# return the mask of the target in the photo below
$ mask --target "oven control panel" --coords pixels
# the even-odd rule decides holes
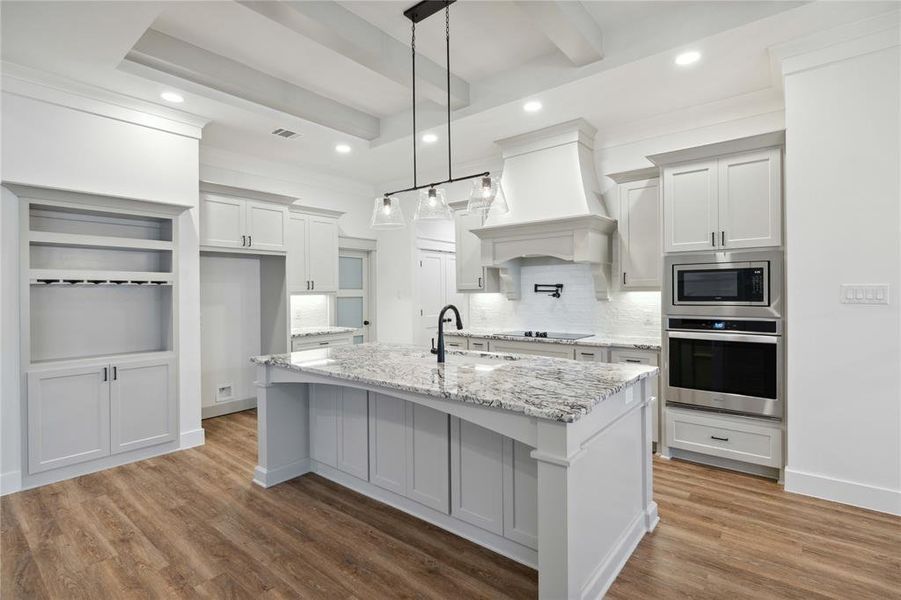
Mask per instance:
[[[667,323],[667,329],[677,331],[745,332],[749,333],[776,334],[780,333],[780,322],[776,320],[723,319],[711,318],[698,318],[670,317]]]

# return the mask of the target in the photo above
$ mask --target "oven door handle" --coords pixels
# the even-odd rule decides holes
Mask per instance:
[[[742,342],[772,344],[777,345],[781,340],[781,336],[776,335],[772,336],[766,335],[752,335],[725,333],[683,332],[667,331],[667,337],[675,339],[685,339],[704,340],[719,341]]]

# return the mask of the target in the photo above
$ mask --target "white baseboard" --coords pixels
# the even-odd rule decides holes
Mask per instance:
[[[194,447],[203,445],[205,442],[205,433],[203,428],[198,428],[190,431],[182,432],[180,438],[180,444],[179,449],[183,450]]]
[[[267,488],[310,472],[310,459],[306,458],[269,470],[256,465],[254,472],[253,482],[262,487]]]
[[[202,407],[201,419],[213,418],[224,415],[251,409],[257,407],[257,401],[256,397],[220,403],[215,405]]]
[[[901,490],[895,490],[806,472],[786,467],[785,472],[785,491],[810,496],[840,503],[891,514],[901,516]]]
[[[21,471],[11,471],[0,474],[0,496],[20,491],[22,487],[22,476]]]
[[[656,513],[656,503],[653,508],[649,507],[637,514],[616,543],[614,547],[594,570],[580,590],[579,598],[590,599],[602,598],[613,583],[643,537],[650,530],[647,526],[648,519],[652,519],[655,527],[658,520]]]

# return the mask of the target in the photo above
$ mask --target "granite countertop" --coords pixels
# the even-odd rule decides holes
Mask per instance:
[[[480,329],[465,329],[461,330],[445,329],[445,336],[455,336],[526,342],[564,344],[562,345],[577,345],[599,347],[613,347],[661,351],[661,338],[595,335],[577,340],[565,340],[544,338],[512,336],[496,330]]]
[[[643,365],[584,362],[563,359],[511,354],[447,351],[447,363],[438,365],[435,356],[418,346],[367,343],[358,345],[346,345],[275,355],[253,357],[251,362],[297,371],[469,403],[499,408],[540,418],[570,423],[589,413],[598,403],[628,386],[657,372],[658,368]]]
[[[291,333],[292,338],[322,335],[349,333],[356,331],[356,329],[348,327],[326,326],[318,326],[316,327],[308,327],[292,328]]]

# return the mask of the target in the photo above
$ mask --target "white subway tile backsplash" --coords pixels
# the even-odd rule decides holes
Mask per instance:
[[[291,328],[326,326],[330,325],[330,317],[329,313],[330,305],[330,298],[326,295],[292,295],[290,304],[291,324]]]
[[[501,329],[532,329],[568,332],[580,332],[616,336],[655,337],[660,335],[661,328],[660,305],[660,291],[612,291],[610,301],[598,301],[595,297],[590,265],[565,263],[560,264],[523,265],[521,271],[521,301],[509,301],[501,294],[472,294],[470,298],[470,322],[466,327]],[[537,294],[533,291],[535,283],[548,284],[562,283],[564,287],[561,298],[557,299],[547,294]]]

